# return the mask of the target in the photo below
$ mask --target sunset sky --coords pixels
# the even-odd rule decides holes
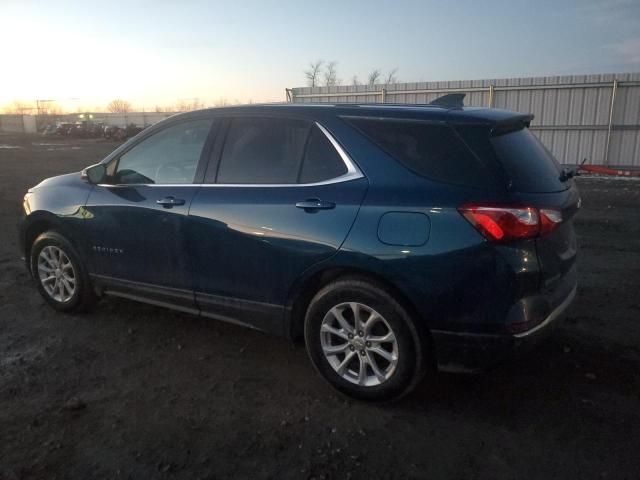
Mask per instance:
[[[47,2],[0,0],[0,44],[2,48],[0,75],[0,108],[15,100],[54,99],[69,109],[94,109],[117,97],[129,100],[136,109],[149,109],[197,97],[208,106],[223,98],[229,101],[283,101],[285,87],[305,86],[304,72],[310,61],[318,59],[338,61],[338,78],[348,85],[355,74],[363,81],[373,67],[386,71],[397,67],[400,81],[467,79],[564,74],[640,71],[640,0],[448,2],[419,0],[411,1],[257,1],[74,1],[57,0]]]

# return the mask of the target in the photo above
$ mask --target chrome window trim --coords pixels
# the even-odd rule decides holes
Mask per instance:
[[[339,177],[336,177],[336,179],[351,175],[359,175],[358,178],[362,177],[362,173],[358,169],[353,161],[344,150],[342,147],[328,130],[318,122],[315,122],[316,125],[320,130],[326,137],[330,142],[338,153],[347,168],[347,173]],[[326,181],[333,180],[330,179]]]
[[[157,187],[261,187],[310,187],[327,185],[349,181],[365,177],[346,152],[333,136],[326,128],[316,121],[315,124],[330,142],[340,157],[347,169],[346,173],[337,177],[319,182],[299,184],[300,183],[282,184],[234,184],[212,183],[155,184],[97,184],[103,187],[134,187],[138,186]]]

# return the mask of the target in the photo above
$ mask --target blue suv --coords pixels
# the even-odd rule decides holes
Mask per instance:
[[[581,203],[572,178],[528,129],[532,116],[494,109],[468,108],[444,103],[423,106],[331,104],[307,105],[258,105],[205,110],[176,115],[140,133],[100,162],[82,171],[47,179],[26,193],[20,232],[24,258],[42,296],[57,311],[84,309],[102,295],[119,296],[234,323],[292,338],[304,338],[313,366],[338,391],[366,400],[390,400],[409,392],[431,367],[453,370],[481,370],[507,357],[521,344],[531,344],[567,307],[576,293],[576,243],[572,220]]]

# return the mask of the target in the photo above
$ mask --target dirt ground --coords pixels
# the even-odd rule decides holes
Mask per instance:
[[[580,246],[580,290],[566,320],[546,343],[529,355],[478,376],[439,374],[399,403],[380,407],[349,400],[332,391],[312,369],[302,345],[231,325],[117,299],[104,299],[92,314],[62,315],[47,307],[34,288],[18,255],[16,224],[22,197],[27,188],[49,176],[78,170],[103,158],[117,144],[101,141],[0,135],[0,479],[176,478],[187,479],[207,478],[342,479],[352,478],[541,479],[640,478],[640,182],[580,177],[578,181],[583,197],[583,208],[576,220]]]

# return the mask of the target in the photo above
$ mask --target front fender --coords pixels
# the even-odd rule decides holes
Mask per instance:
[[[56,230],[66,237],[76,248],[82,259],[86,261],[85,254],[84,224],[92,215],[84,207],[93,186],[82,180],[79,174],[70,174],[46,180],[30,190],[24,197],[21,216],[18,227],[19,235],[19,248],[28,265],[31,244],[40,233],[49,230]]]

